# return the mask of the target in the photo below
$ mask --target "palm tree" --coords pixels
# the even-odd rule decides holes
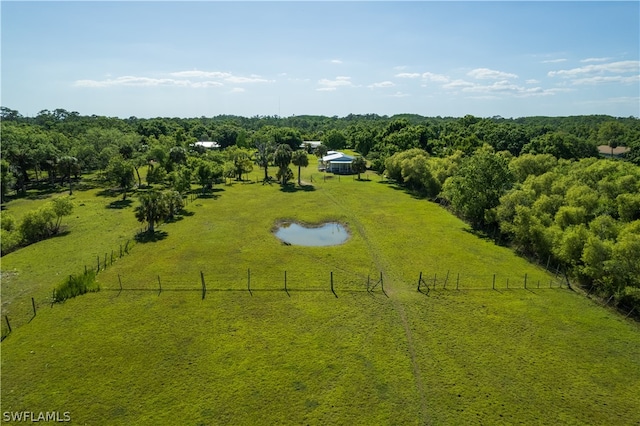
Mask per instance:
[[[268,172],[268,167],[273,155],[273,144],[266,142],[256,142],[255,147],[256,147],[256,151],[254,155],[255,164],[264,169],[264,178],[263,183],[269,181]]]
[[[165,196],[160,191],[150,191],[140,195],[140,204],[135,209],[135,215],[139,222],[148,222],[148,232],[152,235],[155,231],[155,224],[166,218],[168,214],[168,207]]]
[[[358,156],[353,160],[352,165],[352,170],[358,174],[358,180],[360,180],[360,174],[366,171],[366,161],[363,156]]]
[[[301,186],[301,167],[308,167],[309,162],[306,150],[298,150],[293,153],[292,158],[292,163],[298,167],[298,185]]]
[[[289,167],[292,158],[293,152],[290,146],[286,144],[279,144],[274,153],[274,164],[280,168],[278,174],[282,179],[282,185],[285,185],[287,181],[290,176],[286,171]]]

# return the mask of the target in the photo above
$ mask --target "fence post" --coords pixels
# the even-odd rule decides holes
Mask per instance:
[[[420,288],[422,280],[422,270],[419,275],[419,277],[417,289],[418,293],[420,290]]]
[[[202,288],[202,300],[206,299],[205,298],[206,292],[206,286],[203,272],[201,271],[200,270]]]
[[[104,268],[106,271],[107,263],[107,253],[105,253],[104,260]]]
[[[34,318],[36,315],[36,306],[34,298],[32,296],[31,300],[32,300],[33,314]]]
[[[433,285],[434,291],[436,287],[437,273],[434,273],[434,283]]]
[[[9,320],[7,315],[5,315],[5,319],[9,332],[10,334],[12,330],[10,324]]]
[[[160,275],[157,276],[159,287],[159,294],[161,293],[162,289],[161,284]]]
[[[457,275],[456,286],[456,290],[460,289],[459,288],[459,275],[460,275],[458,271]]]
[[[285,292],[287,292],[288,294],[287,285],[287,272],[285,269],[284,274],[284,286]]]
[[[450,271],[448,270],[447,269],[447,274],[445,279],[443,288],[446,289],[446,285],[448,280]]]
[[[97,272],[101,271],[100,270],[100,259],[98,254],[97,259]]]
[[[334,294],[336,298],[338,297],[334,290],[333,272],[333,271],[330,272],[330,276],[331,290],[333,294]]]
[[[383,274],[381,270],[380,275],[380,280],[382,292],[386,295],[385,291],[384,291]]]
[[[524,288],[527,289],[527,273],[525,273],[524,278]]]
[[[122,290],[122,284],[120,274],[118,274],[118,278],[120,289],[121,292]]]
[[[495,286],[496,274],[493,274],[493,278],[492,289],[495,290]]]
[[[509,289],[509,278],[507,278],[506,283],[506,288]]]
[[[249,267],[248,269],[247,284],[247,288],[250,293],[251,294],[252,294],[251,292],[250,285],[251,275]]]
[[[367,278],[367,291],[370,292],[370,273]]]

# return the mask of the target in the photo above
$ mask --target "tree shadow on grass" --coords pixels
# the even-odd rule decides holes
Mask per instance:
[[[315,186],[308,184],[304,184],[300,186],[297,186],[293,184],[287,184],[283,186],[281,186],[280,191],[290,193],[302,191],[307,192],[315,191]]]
[[[116,197],[120,195],[121,195],[121,190],[118,188],[106,188],[96,193],[96,196],[103,197]]]
[[[160,241],[165,239],[169,234],[165,231],[156,231],[152,233],[148,231],[144,231],[136,234],[135,239],[138,243],[147,243]]]
[[[121,209],[125,208],[130,207],[133,202],[130,198],[125,200],[120,200],[114,201],[108,204],[106,208],[113,209]]]
[[[201,193],[196,197],[199,199],[216,199],[220,197],[220,195],[212,193]]]

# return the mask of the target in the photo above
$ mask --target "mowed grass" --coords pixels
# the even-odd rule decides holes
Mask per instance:
[[[346,176],[324,180],[309,167],[303,174],[307,188],[284,191],[278,186],[252,182],[218,186],[212,198],[198,198],[187,206],[188,216],[159,228],[165,234],[157,242],[137,244],[130,253],[98,275],[102,292],[85,295],[50,308],[42,305],[33,321],[20,325],[2,344],[2,411],[68,411],[78,424],[586,424],[636,424],[640,419],[640,334],[638,326],[566,289],[560,289],[555,278],[504,248],[473,235],[465,224],[435,204],[418,199],[375,179],[359,182]],[[11,279],[25,294],[50,292],[57,280],[43,278],[62,267],[77,273],[96,253],[77,260],[58,248],[54,261],[33,262],[39,247],[55,244],[52,239],[3,258],[3,274],[8,264],[19,272]],[[347,225],[352,235],[344,245],[324,248],[285,246],[271,234],[275,224],[284,218],[313,224],[334,219]],[[70,219],[68,235],[55,239],[88,251],[92,244],[116,245],[128,235],[109,234],[107,225],[83,228],[83,237]],[[114,229],[136,228],[131,206],[117,211],[104,207],[113,201],[86,191],[76,197],[99,200],[75,221],[101,212]],[[421,270],[426,281],[438,285],[426,295],[415,291]],[[379,285],[372,294],[366,292],[367,278],[376,283],[382,271],[385,295]],[[201,272],[207,285],[206,297],[202,299]],[[35,284],[28,277],[37,273],[42,280]],[[337,297],[330,291],[331,271]],[[32,261],[31,270],[18,267]],[[497,290],[491,290],[495,273]],[[247,291],[249,269],[251,292]]]

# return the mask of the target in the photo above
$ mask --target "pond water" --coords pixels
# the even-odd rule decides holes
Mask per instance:
[[[307,227],[293,222],[287,222],[279,225],[275,233],[276,237],[284,242],[292,245],[309,246],[329,246],[342,244],[348,239],[349,234],[345,227],[340,224],[335,222],[331,222],[318,226],[311,226]]]

